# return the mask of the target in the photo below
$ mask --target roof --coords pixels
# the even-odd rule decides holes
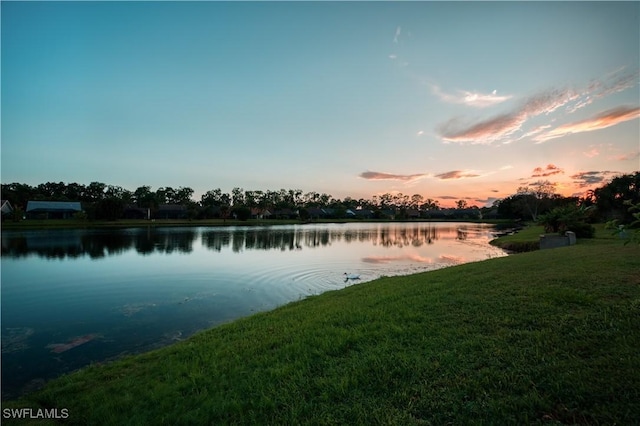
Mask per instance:
[[[82,211],[81,202],[68,202],[46,201],[28,201],[27,206],[26,212],[37,211]]]
[[[162,204],[158,206],[158,210],[165,211],[183,211],[187,209],[186,206],[178,204]]]
[[[1,200],[0,203],[0,210],[4,213],[9,213],[14,210],[13,209],[13,208],[8,200]]]

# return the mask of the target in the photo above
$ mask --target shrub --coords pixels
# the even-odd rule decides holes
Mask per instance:
[[[558,207],[539,217],[538,222],[540,225],[544,226],[545,232],[553,233],[554,232],[564,235],[567,231],[571,231],[575,233],[578,238],[593,238],[596,229],[588,223],[588,213],[590,208],[585,208],[569,205],[568,206]]]

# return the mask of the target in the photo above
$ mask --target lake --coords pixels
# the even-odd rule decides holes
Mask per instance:
[[[161,347],[186,338],[197,331],[327,291],[365,283],[381,276],[403,275],[507,255],[502,250],[488,244],[495,230],[492,225],[464,223],[361,223],[234,227],[156,227],[109,230],[38,230],[2,232],[1,287],[2,319],[2,399],[10,398],[38,388],[47,380],[87,365]],[[345,273],[360,275],[360,279],[345,279]]]

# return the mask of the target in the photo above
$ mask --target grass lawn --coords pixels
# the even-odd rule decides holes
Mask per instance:
[[[363,424],[434,425],[457,424],[637,424],[640,414],[640,246],[626,245],[598,227],[595,239],[569,247],[531,252],[402,277],[389,277],[316,296],[205,331],[175,345],[103,365],[95,365],[50,382],[44,389],[17,401],[4,402],[2,409],[27,407],[68,409],[67,424],[125,424]]]

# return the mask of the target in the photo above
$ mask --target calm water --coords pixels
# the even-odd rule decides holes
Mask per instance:
[[[493,226],[462,223],[351,223],[260,227],[139,228],[108,230],[7,231],[2,232],[1,278],[2,330],[2,395],[5,399],[36,388],[46,380],[85,365],[156,348],[185,338],[197,331],[259,311],[264,311],[307,296],[366,282],[384,275],[401,275],[506,255],[503,251],[489,245]],[[344,272],[361,275],[359,280],[344,280]]]

